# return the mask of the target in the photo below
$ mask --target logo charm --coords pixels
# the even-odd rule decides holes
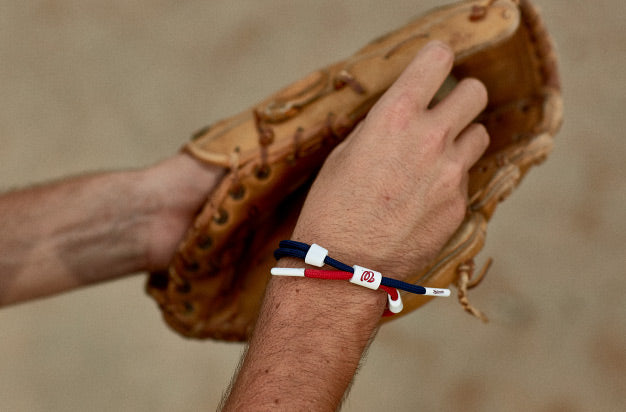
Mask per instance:
[[[375,276],[373,271],[364,271],[362,274],[360,279],[365,282],[372,283],[375,281]]]

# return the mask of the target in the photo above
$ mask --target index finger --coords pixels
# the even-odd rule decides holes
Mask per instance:
[[[444,81],[450,72],[452,68],[454,60],[454,54],[451,48],[447,45],[439,41],[432,41],[419,51],[415,57],[381,99],[393,101],[400,99],[404,101],[409,101],[412,106],[410,109],[417,111],[426,110],[429,104]]]

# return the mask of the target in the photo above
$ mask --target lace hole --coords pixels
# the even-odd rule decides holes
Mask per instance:
[[[187,313],[190,313],[194,311],[194,305],[190,302],[186,301],[182,303],[184,304],[183,305],[184,309]]]
[[[214,217],[214,222],[221,225],[225,224],[228,220],[228,212],[222,209],[220,209]]]
[[[245,187],[240,184],[235,187],[229,191],[230,196],[234,199],[236,200],[240,200],[241,199],[245,196],[245,191],[246,193]]]
[[[197,241],[197,245],[200,249],[205,250],[209,249],[212,246],[213,242],[212,238],[206,235],[204,235],[199,237]]]
[[[256,177],[260,180],[263,180],[268,178],[270,174],[271,170],[269,166],[270,165],[263,165],[257,167],[254,172]]]

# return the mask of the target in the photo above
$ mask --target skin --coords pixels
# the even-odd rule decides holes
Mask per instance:
[[[327,159],[309,194],[291,239],[324,245],[338,260],[371,268],[401,280],[430,261],[462,221],[466,209],[468,171],[487,147],[488,136],[483,126],[470,123],[488,102],[485,87],[475,79],[462,80],[445,99],[429,109],[430,101],[452,67],[452,50],[440,43],[432,43],[424,48],[359,126]],[[139,272],[164,269],[194,215],[224,173],[223,169],[202,164],[183,153],[146,169],[83,176],[0,195],[0,305],[16,303]],[[278,278],[270,281],[254,335],[223,406],[223,410],[337,410],[355,373],[365,348],[373,337],[386,301],[385,294],[342,282],[328,282],[311,279]],[[302,267],[302,263],[292,259],[281,259],[279,266]]]
[[[57,293],[139,272],[166,268],[178,243],[198,210],[224,171],[219,168],[202,164],[186,154],[179,154],[146,169],[86,175],[4,194],[0,198],[0,305],[12,304]]]
[[[487,93],[483,85],[475,79],[464,79],[445,99],[430,110],[427,106],[451,69],[454,55],[448,47],[440,43],[431,43],[419,53],[403,74],[380,100],[357,130],[330,155],[317,178],[305,203],[292,237],[296,240],[323,245],[338,260],[368,267],[401,279],[424,266],[434,256],[461,223],[466,210],[468,171],[486,149],[489,139],[483,126],[470,123],[486,105]],[[329,411],[337,409],[355,373],[364,350],[373,337],[385,304],[385,294],[342,282],[326,282],[313,279],[279,277],[270,281],[254,335],[224,410],[296,410]],[[282,266],[303,267],[302,262],[284,258],[278,263]]]

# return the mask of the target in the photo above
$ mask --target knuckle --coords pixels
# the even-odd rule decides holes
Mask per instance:
[[[455,203],[455,207],[453,211],[453,217],[457,224],[458,224],[462,221],[466,214],[467,210],[467,200],[463,197],[459,197],[459,200]]]
[[[397,132],[406,129],[413,115],[410,110],[411,106],[410,96],[406,94],[402,94],[391,100],[386,100],[379,105],[377,104],[368,114],[367,119],[372,123],[370,124],[378,125],[387,131],[391,133]]]
[[[446,219],[454,226],[458,226],[466,215],[467,207],[467,202],[465,198],[459,190],[456,195],[450,198],[445,207],[446,213]]]
[[[460,161],[449,161],[447,169],[447,175],[448,179],[454,186],[458,186],[462,182],[465,170],[463,163]]]
[[[440,170],[437,183],[435,188],[435,192],[442,192],[441,196],[451,202],[456,201],[457,194],[461,192],[461,188],[463,185],[464,173],[464,169],[461,162],[451,161],[445,167]]]
[[[435,126],[431,127],[427,133],[422,134],[422,142],[420,142],[425,148],[441,152],[445,150],[446,144],[445,144],[448,137],[452,132],[451,128],[445,124],[442,123]]]
[[[454,215],[458,218],[462,219],[466,212],[468,204],[467,194],[465,189],[461,188],[456,193],[454,204]]]

